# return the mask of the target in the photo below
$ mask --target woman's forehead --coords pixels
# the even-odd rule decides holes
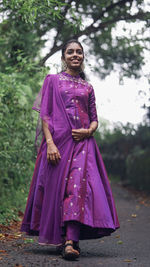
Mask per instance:
[[[77,43],[73,43],[75,42],[68,44],[67,48],[66,49],[66,50],[71,49],[76,50],[77,49],[81,49],[82,50],[81,46]]]

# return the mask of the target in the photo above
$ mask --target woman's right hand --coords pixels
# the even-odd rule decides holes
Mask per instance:
[[[59,161],[61,159],[61,155],[60,155],[59,151],[56,146],[53,142],[49,143],[47,145],[47,158],[48,162],[50,162],[54,165],[56,165]]]

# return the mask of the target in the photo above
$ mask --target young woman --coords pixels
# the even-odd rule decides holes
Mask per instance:
[[[70,40],[64,46],[62,50],[62,59],[64,67],[64,71],[55,75],[47,75],[42,88],[35,102],[33,109],[40,112],[40,117],[42,121],[42,126],[43,138],[38,153],[24,217],[22,224],[21,230],[32,235],[39,235],[39,243],[44,244],[63,245],[63,250],[62,254],[65,259],[75,259],[80,255],[79,240],[98,238],[109,235],[119,227],[119,225],[114,202],[110,186],[101,156],[93,135],[98,125],[94,91],[92,86],[86,81],[82,69],[84,58],[84,53],[82,45],[76,40]]]

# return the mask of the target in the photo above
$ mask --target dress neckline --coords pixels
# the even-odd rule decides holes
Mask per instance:
[[[79,74],[75,76],[72,75],[65,72],[61,72],[62,74],[68,77],[75,78],[80,78],[80,75]]]

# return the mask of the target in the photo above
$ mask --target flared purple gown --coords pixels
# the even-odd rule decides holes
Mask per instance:
[[[39,243],[44,244],[52,244],[57,245],[62,243],[65,232],[65,222],[70,221],[76,221],[80,222],[80,239],[89,239],[98,238],[109,235],[119,227],[119,224],[113,197],[109,182],[101,155],[93,136],[77,143],[72,137],[72,129],[84,128],[88,128],[92,121],[97,121],[97,116],[94,91],[91,85],[78,76],[74,77],[64,72],[61,73],[54,75],[47,75],[42,88],[35,102],[33,109],[40,112],[41,119],[47,122],[54,141],[61,155],[61,161],[55,166],[47,162],[47,147],[45,138],[43,137],[40,148],[38,153],[23,221],[21,227],[21,231],[25,231],[28,235],[39,235]]]

